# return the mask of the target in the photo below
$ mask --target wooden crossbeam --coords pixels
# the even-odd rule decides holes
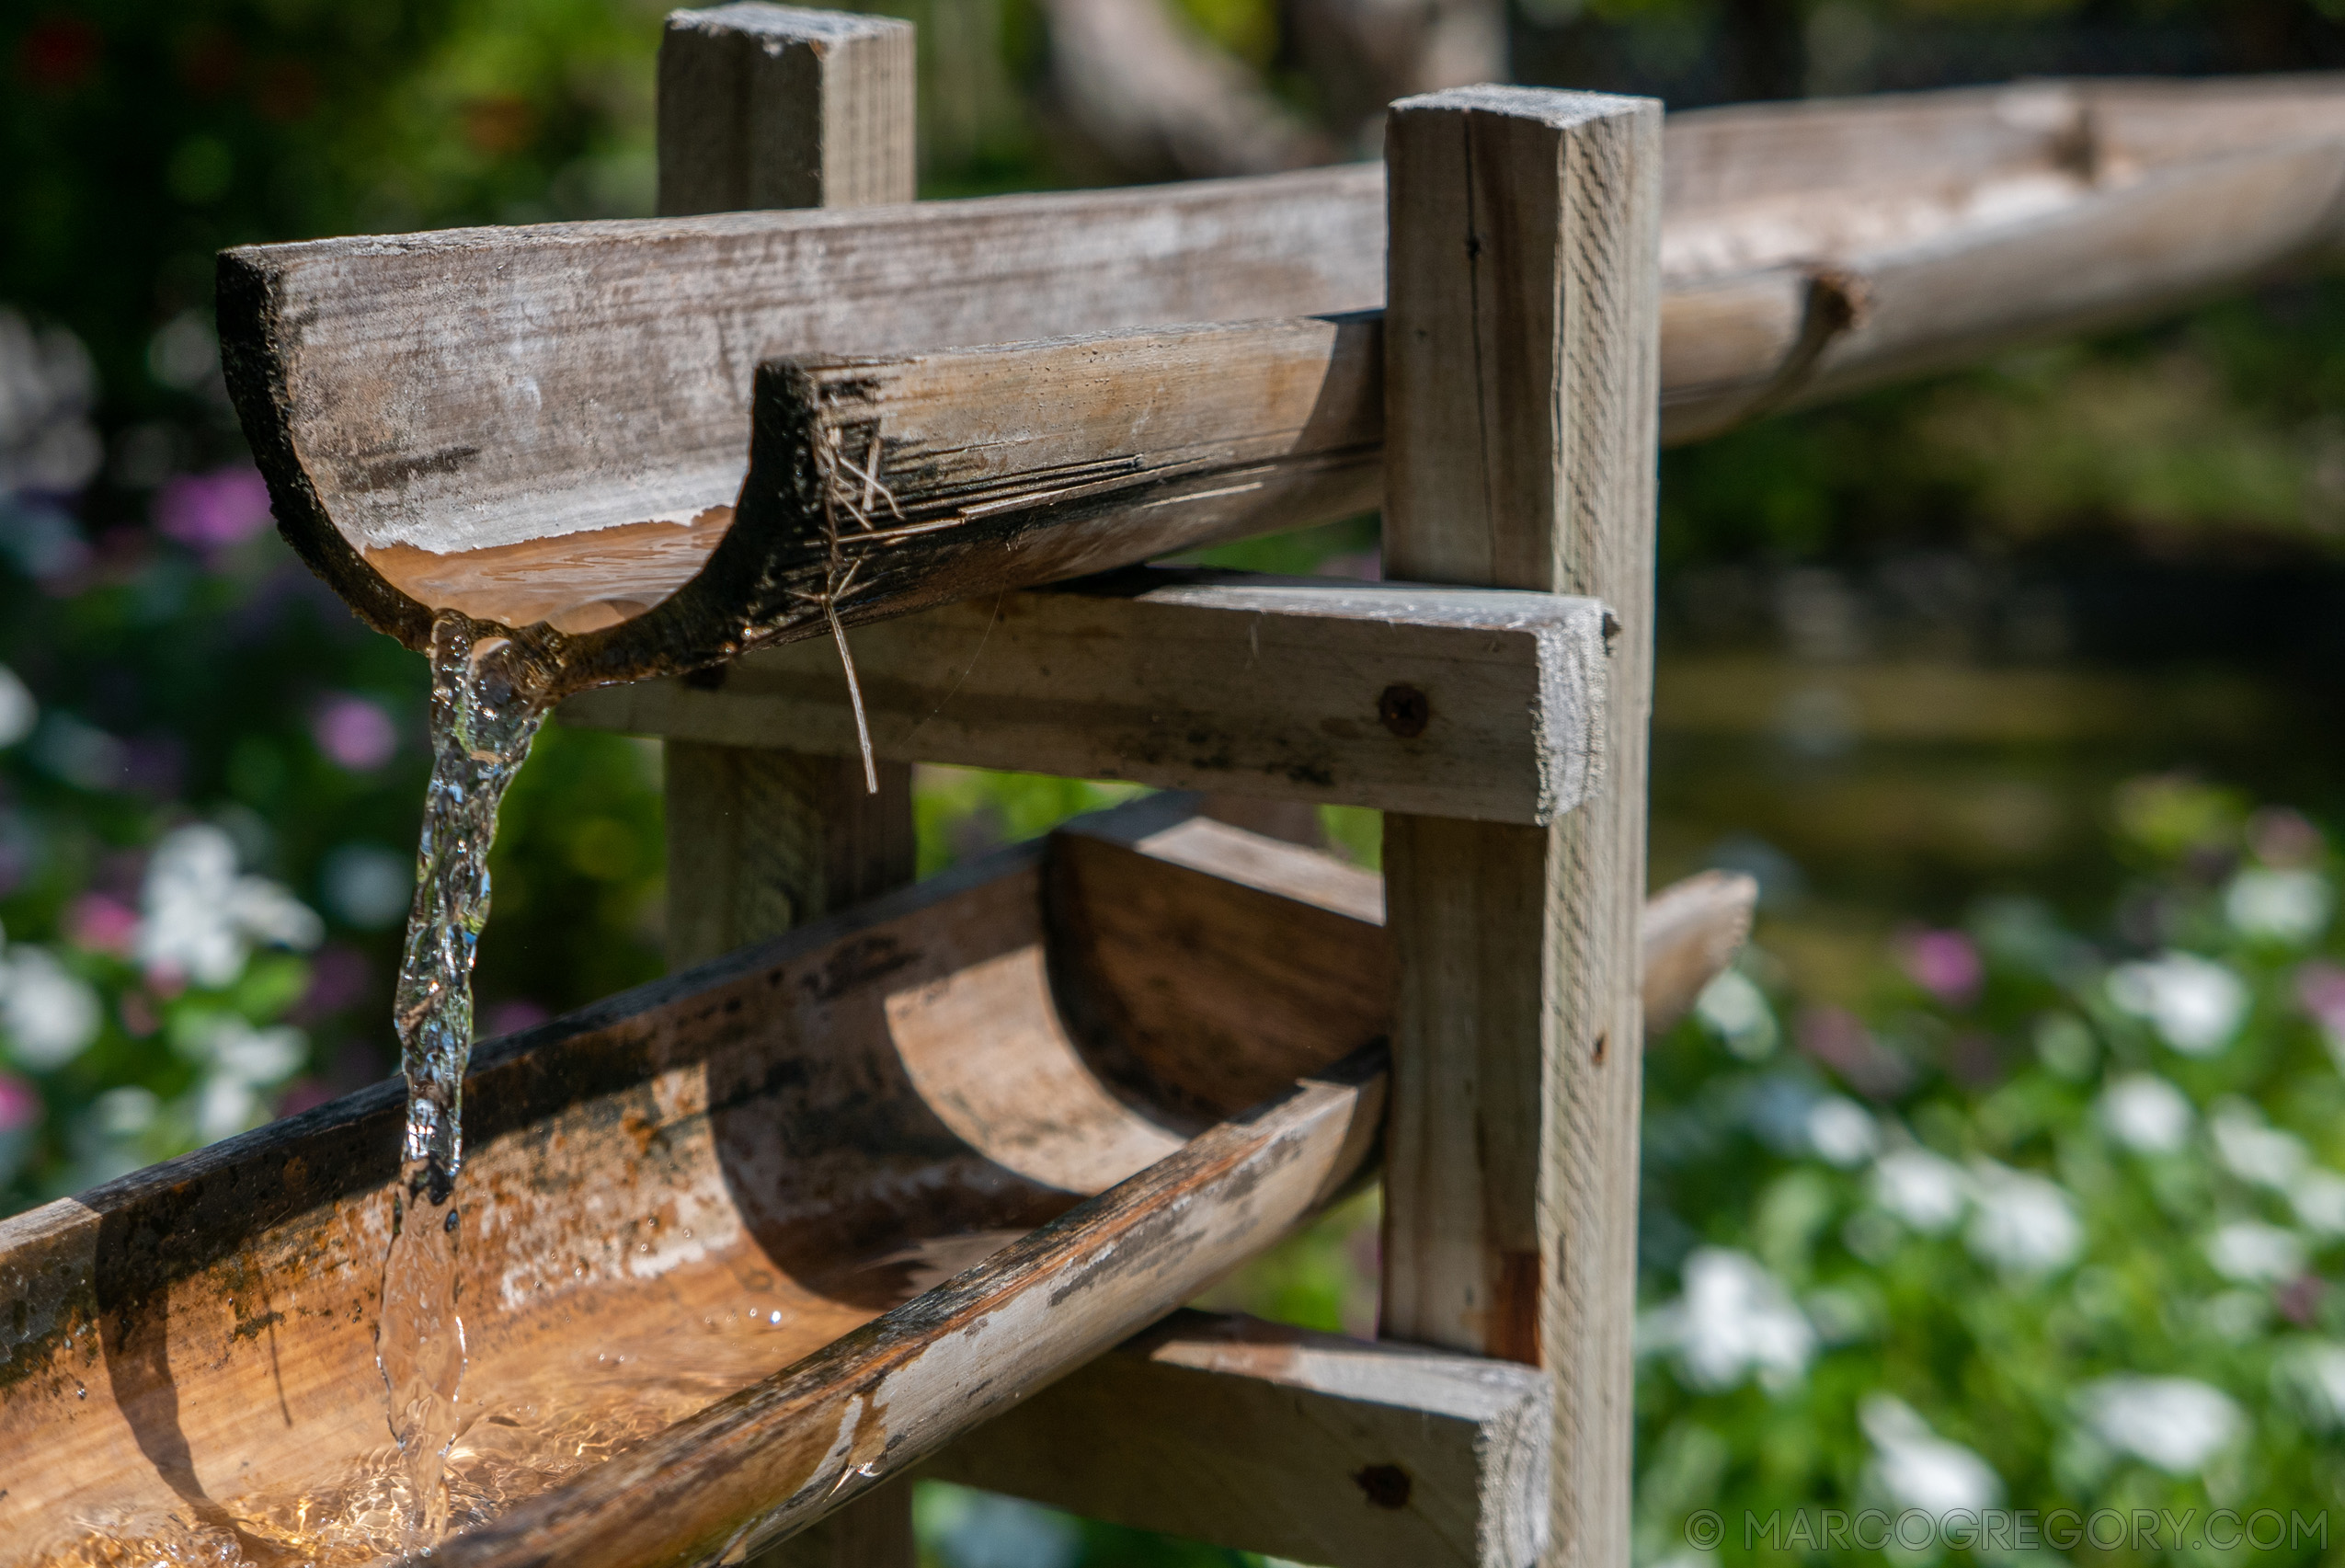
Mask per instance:
[[[884,760],[940,761],[1532,824],[1554,820],[1584,797],[1602,767],[1606,609],[1592,599],[1156,567],[1064,589],[982,598],[857,630],[851,639],[875,752]],[[561,706],[563,722],[697,742],[852,754],[858,742],[837,653],[828,643],[803,643],[753,654],[705,678],[666,679],[581,693]]]
[[[1504,1362],[1299,1330],[1251,1319],[1184,1310],[1035,1396],[930,1461],[923,1475],[1014,1494],[1116,1523],[1339,1568],[1520,1568],[1535,1560],[1546,1536],[1551,1389],[1539,1373]]]

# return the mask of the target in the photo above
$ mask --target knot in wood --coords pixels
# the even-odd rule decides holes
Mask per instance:
[[[1402,738],[1414,738],[1424,734],[1430,720],[1430,704],[1426,696],[1412,684],[1395,683],[1385,688],[1378,698],[1378,710],[1380,723],[1394,735]]]

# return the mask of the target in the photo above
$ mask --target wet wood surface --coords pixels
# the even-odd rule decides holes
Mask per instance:
[[[1381,173],[1363,167],[1138,189],[921,204],[863,214],[764,213],[313,242],[231,252],[222,263],[223,338],[231,383],[288,535],[371,623],[418,644],[429,604],[485,603],[518,585],[584,680],[689,661],[755,578],[719,569],[706,616],[624,629],[674,595],[740,495],[755,369],[776,356],[902,354],[1083,332],[1372,310],[1383,302]],[[1767,412],[1970,360],[2013,342],[2140,318],[2327,254],[2337,243],[2345,178],[2345,97],[2328,77],[2229,82],[2063,84],[1699,111],[1669,125],[1660,397],[1666,438],[1691,440]],[[1156,549],[1144,513],[1121,544],[1137,559]],[[543,546],[576,534],[577,566],[549,565]],[[1267,504],[1214,526],[1280,526]],[[630,524],[623,542],[585,536]]]
[[[991,595],[854,630],[849,637],[877,757],[1139,782],[1166,788],[1219,787],[1262,796],[1527,823],[1550,821],[1580,802],[1602,770],[1606,609],[1590,599],[1193,569],[1143,568],[1066,589]],[[581,693],[560,708],[561,722],[737,748],[790,748],[852,758],[859,738],[836,648],[826,640],[759,651],[704,677],[668,678]]]

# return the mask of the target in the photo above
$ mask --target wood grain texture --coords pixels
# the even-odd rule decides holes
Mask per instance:
[[[427,609],[369,569],[360,554],[403,544],[436,553],[507,546],[625,523],[690,519],[736,499],[746,469],[751,384],[758,364],[779,355],[900,352],[1127,327],[1346,311],[1378,303],[1381,246],[1378,171],[1354,168],[1141,190],[1010,197],[842,212],[734,213],[632,223],[470,231],[237,250],[222,258],[223,350],[287,537],[377,627],[418,644]],[[608,629],[578,634],[575,660],[612,654]]]
[[[669,16],[659,56],[658,149],[661,212],[670,217],[739,207],[856,207],[911,200],[916,179],[914,38],[909,23],[840,13],[799,10],[750,1]],[[687,967],[911,882],[916,864],[909,766],[875,768],[870,781],[829,757],[685,745],[668,747],[665,757],[668,863],[667,945],[671,969]],[[545,561],[517,576],[522,592],[547,594]],[[908,1501],[896,1493],[902,1552],[909,1551]],[[484,605],[467,612],[527,624]]]
[[[1536,1561],[1547,1529],[1551,1392],[1547,1379],[1514,1364],[1300,1330],[1252,1319],[1185,1311],[1126,1343],[941,1453],[921,1473],[1021,1496],[1114,1522],[1342,1568],[1523,1568]]]
[[[1104,1078],[1059,1013],[1045,899],[1051,848],[1027,845],[476,1051],[466,1089],[475,1117],[463,1258],[471,1407],[504,1420],[603,1397],[600,1356],[623,1344],[634,1377],[694,1379],[707,1391],[659,1420],[764,1379],[767,1393],[718,1404],[714,1446],[670,1445],[720,1457],[753,1441],[757,1460],[713,1493],[661,1463],[615,1491],[572,1482],[536,1517],[603,1517],[631,1497],[629,1544],[553,1560],[654,1562],[784,1500],[803,1522],[894,1467],[869,1450],[881,1428],[950,1436],[992,1400],[1038,1384],[1156,1317],[1287,1220],[1321,1183],[1350,1179],[1376,1131],[1375,1085],[1356,1076],[1290,1093],[1110,1201],[1100,1230],[1080,1221],[966,1274],[1014,1239],[1184,1149],[1185,1106],[1150,1102]],[[330,1484],[383,1441],[372,1363],[373,1309],[396,1163],[399,1091],[390,1083],[0,1224],[0,1450],[10,1459],[0,1500],[0,1564],[27,1562],[95,1509],[257,1513],[257,1496]],[[1188,916],[1242,926],[1295,898],[1226,879],[1186,895]],[[1130,830],[1099,824],[1082,873],[1104,888],[1156,872]],[[1287,1027],[1277,1048],[1323,1068],[1373,1036],[1342,1034],[1333,1019],[1314,1046]],[[958,1274],[957,1289],[833,1354],[823,1347]],[[998,1361],[969,1315],[989,1304],[1019,1319],[1013,1353]],[[1374,926],[1356,921],[1292,933],[1279,951],[1299,956],[1314,940],[1374,944]],[[1259,958],[1225,976],[1201,956],[1192,973],[1200,990],[1265,980]],[[781,1407],[829,1412],[814,1445]],[[830,1490],[847,1456],[881,1472]],[[829,1448],[848,1408],[862,1411],[850,1448]],[[885,1411],[855,1397],[886,1367]],[[810,1493],[784,1472],[795,1463],[820,1471]],[[1253,883],[1275,882],[1275,858],[1253,864]],[[1303,964],[1321,974],[1344,961],[1321,951]],[[1044,1311],[1032,1291],[1070,1299]]]
[[[708,552],[733,522],[755,366],[773,355],[909,352],[1116,328],[1374,309],[1382,300],[1382,192],[1378,169],[1353,168],[1175,187],[927,204],[851,220],[746,215],[330,241],[231,251],[222,259],[222,329],[230,382],[288,537],[372,624],[419,645],[429,605],[505,602],[588,683],[722,655],[729,609],[756,576]],[[1664,438],[1690,441],[1782,408],[1976,358],[2016,342],[2142,318],[2333,252],[2345,230],[2345,97],[2333,77],[2202,83],[2076,83],[1702,111],[1671,122],[1661,386]]]
[[[659,53],[658,98],[658,211],[665,216],[767,209],[862,207],[911,201],[916,192],[915,37],[911,23],[879,17],[742,2],[669,15]]]
[[[1411,578],[1600,596],[1614,613],[1604,784],[1579,810],[1542,829],[1387,814],[1388,929],[1399,958],[1381,1329],[1390,1336],[1527,1361],[1550,1368],[1557,1388],[1550,1563],[1607,1564],[1627,1559],[1640,1016],[1638,922],[1642,899],[1658,374],[1660,110],[1653,101],[1510,88],[1472,88],[1401,101],[1388,123],[1392,245],[1389,304],[1387,570]]]
[[[1552,820],[1586,795],[1601,770],[1605,608],[1578,598],[1152,567],[1058,589],[991,596],[856,630],[852,639],[875,751],[886,758],[1136,781],[1165,788],[1227,787],[1258,795],[1528,823]],[[852,753],[857,740],[836,653],[828,643],[806,643],[754,653],[724,669],[722,681],[669,679],[580,693],[560,709],[562,722],[702,743]]]

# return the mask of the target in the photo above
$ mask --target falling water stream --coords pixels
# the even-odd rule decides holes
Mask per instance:
[[[476,944],[490,905],[489,855],[502,796],[522,764],[546,711],[547,670],[532,662],[523,646],[493,627],[445,611],[432,627],[430,715],[433,758],[418,851],[418,876],[394,1006],[408,1102],[392,1242],[384,1265],[376,1350],[389,1401],[389,1419],[411,1498],[407,1525],[412,1546],[438,1541],[450,1522],[442,1466],[458,1429],[458,1398],[464,1369],[463,1329],[457,1289],[462,1226],[455,1188],[463,1160],[462,1089],[473,1038],[472,975]]]

